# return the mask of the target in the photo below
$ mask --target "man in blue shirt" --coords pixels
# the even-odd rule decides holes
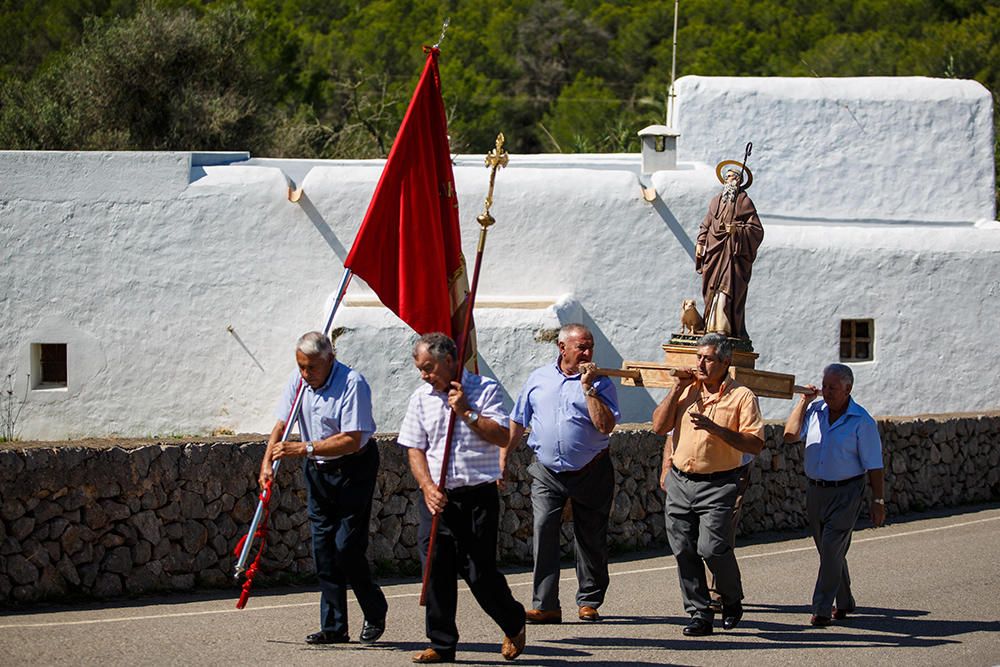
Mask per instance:
[[[272,462],[282,458],[305,457],[304,470],[315,563],[321,591],[321,629],[304,640],[312,645],[349,642],[347,619],[347,583],[351,586],[365,616],[359,640],[368,644],[375,641],[384,633],[387,603],[382,591],[372,580],[366,553],[373,493],[379,464],[378,448],[371,438],[376,428],[372,415],[370,388],[363,376],[337,360],[330,339],[320,332],[310,332],[299,338],[296,347],[296,358],[299,369],[289,380],[276,410],[278,421],[272,431],[260,470],[260,483],[263,487],[272,476]],[[300,441],[280,441],[301,378],[304,383],[299,418]]]
[[[576,554],[578,616],[582,620],[597,621],[609,582],[607,536],[608,521],[613,502],[614,472],[608,453],[609,435],[620,418],[615,386],[607,377],[599,376],[592,361],[594,342],[591,332],[582,324],[568,324],[561,328],[558,338],[559,357],[556,361],[532,372],[518,398],[510,420],[510,442],[502,457],[519,444],[527,426],[532,429],[527,443],[536,454],[536,461],[531,464],[534,529],[534,573],[533,608],[525,613],[531,623],[560,623],[562,619],[558,593],[561,514],[568,499],[571,503]]]
[[[885,522],[884,479],[881,443],[875,420],[850,397],[854,379],[850,368],[842,364],[830,364],[824,371],[822,383],[823,400],[812,402],[821,391],[812,385],[793,410],[785,426],[783,439],[787,443],[803,442],[805,446],[805,472],[808,479],[807,500],[808,520],[820,558],[820,567],[813,595],[811,625],[823,627],[830,625],[833,619],[842,620],[856,609],[846,558],[855,524],[861,512],[866,472],[873,494],[869,517],[877,528]]]

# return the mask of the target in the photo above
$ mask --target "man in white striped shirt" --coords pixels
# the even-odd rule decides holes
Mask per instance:
[[[525,608],[515,600],[495,561],[499,515],[499,499],[496,482],[500,478],[499,449],[507,445],[508,417],[502,407],[499,385],[493,380],[465,371],[457,358],[456,344],[442,333],[422,335],[413,348],[413,360],[425,384],[413,392],[397,441],[407,452],[410,468],[423,494],[418,533],[423,561],[426,557],[433,515],[441,514],[426,601],[426,633],[432,645],[412,658],[415,663],[453,662],[459,636],[455,620],[457,608],[457,573],[466,581],[483,610],[497,623],[504,633],[501,654],[510,661],[522,652],[525,642]],[[453,410],[459,418],[455,424],[444,492],[438,489],[449,419]]]

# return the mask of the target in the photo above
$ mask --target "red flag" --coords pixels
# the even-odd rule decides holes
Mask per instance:
[[[428,50],[425,67],[393,144],[381,177],[353,246],[344,264],[372,288],[383,303],[420,334],[436,331],[448,333],[458,342],[463,324],[468,280],[461,244],[458,210],[437,59],[440,51],[433,48]],[[467,350],[475,357],[474,337],[471,331]]]

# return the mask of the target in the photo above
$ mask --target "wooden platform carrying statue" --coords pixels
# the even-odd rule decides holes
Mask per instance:
[[[765,233],[755,207],[746,192],[753,182],[753,176],[746,163],[753,146],[748,142],[743,161],[725,160],[716,166],[716,176],[724,187],[709,203],[708,211],[700,226],[695,253],[695,270],[701,275],[705,309],[703,317],[698,313],[694,299],[683,300],[681,311],[681,330],[661,346],[666,356],[662,362],[624,361],[622,369],[598,369],[602,374],[620,377],[624,386],[673,387],[676,376],[695,366],[697,342],[704,333],[722,333],[731,339],[734,349],[730,375],[760,396],[788,399],[801,388],[794,384],[794,375],[757,370],[755,366],[757,357],[746,329],[745,303],[753,265]]]

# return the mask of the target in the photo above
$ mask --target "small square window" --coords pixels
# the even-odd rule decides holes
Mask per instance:
[[[33,343],[31,347],[32,355],[32,389],[45,389],[66,388],[68,383],[67,360],[67,345],[63,343]]]
[[[840,362],[851,362],[872,361],[874,357],[874,335],[875,331],[874,320],[870,319],[861,320],[841,320],[840,333]]]

